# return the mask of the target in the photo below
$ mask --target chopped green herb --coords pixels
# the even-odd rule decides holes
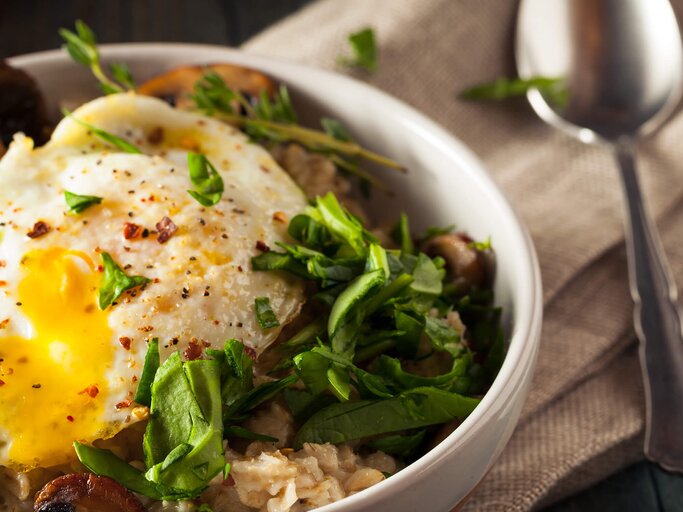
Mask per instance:
[[[271,307],[269,298],[265,297],[257,297],[255,300],[255,312],[258,323],[262,329],[268,329],[280,326],[280,324],[275,315]]]
[[[378,64],[378,52],[375,39],[375,34],[373,29],[369,27],[349,35],[348,38],[353,54],[353,58],[340,58],[339,62],[344,65],[361,67],[367,71],[372,72],[376,71]]]
[[[64,28],[58,30],[65,43],[65,48],[73,59],[78,63],[89,68],[100,83],[100,87],[105,94],[120,93],[127,89],[134,90],[135,86],[131,73],[124,64],[114,64],[110,67],[116,82],[106,76],[101,67],[100,56],[98,51],[96,38],[92,30],[81,20],[77,20],[75,24],[76,33]]]
[[[220,201],[224,190],[224,184],[220,175],[205,155],[191,152],[187,156],[188,167],[191,181],[197,190],[188,190],[188,193],[203,206],[208,207],[215,205]]]
[[[528,79],[516,78],[508,78],[502,77],[490,83],[476,85],[465,90],[460,93],[460,98],[468,100],[501,100],[517,96],[523,96],[531,89],[538,89],[542,92],[556,94],[562,89],[563,80],[558,78],[538,77],[533,77]]]
[[[141,154],[142,152],[135,146],[123,139],[107,132],[75,117],[70,111],[63,109],[63,114],[84,127],[94,135],[98,137],[102,140],[118,148],[127,153],[136,154]]]
[[[421,430],[416,433],[411,435],[391,435],[374,440],[368,443],[369,447],[375,450],[379,450],[387,454],[405,458],[410,456],[417,450],[424,440],[426,432],[425,430]]]
[[[110,254],[106,252],[101,253],[104,272],[100,285],[98,295],[98,305],[101,310],[105,309],[116,301],[118,297],[128,290],[149,283],[151,279],[141,276],[129,276],[115,263]]]
[[[102,197],[87,195],[80,195],[67,191],[64,192],[65,201],[67,205],[69,213],[77,214],[82,212],[91,206],[101,203],[103,199]]]

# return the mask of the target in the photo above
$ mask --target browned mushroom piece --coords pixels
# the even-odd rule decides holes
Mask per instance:
[[[136,496],[112,479],[87,473],[73,473],[56,478],[45,485],[35,497],[34,512],[144,512],[145,508]]]
[[[4,61],[0,61],[0,140],[6,147],[10,143],[15,133],[22,132],[33,139],[37,145],[45,143],[49,137],[51,127],[47,117],[45,102],[42,94],[33,78],[24,71],[11,66]]]
[[[440,256],[445,259],[448,276],[452,278],[458,289],[464,293],[474,288],[482,288],[490,286],[492,281],[495,267],[491,251],[480,251],[473,246],[470,238],[462,234],[451,233],[434,237],[426,241],[422,246],[422,250],[431,257]]]
[[[247,68],[230,64],[212,64],[204,66],[184,66],[176,68],[150,79],[138,88],[138,92],[145,95],[152,96],[165,100],[173,106],[183,109],[191,108],[192,104],[190,96],[196,83],[207,73],[213,72],[221,76],[227,85],[233,89],[240,91],[254,97],[258,97],[262,90],[266,90],[271,96],[276,88],[275,83],[263,73]]]

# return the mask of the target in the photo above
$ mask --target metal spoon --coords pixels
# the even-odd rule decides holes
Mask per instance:
[[[522,79],[535,76],[558,77],[562,95],[530,90],[528,96],[531,105],[542,119],[587,143],[604,143],[613,151],[620,169],[627,208],[626,237],[631,293],[635,305],[634,320],[637,335],[640,340],[640,357],[644,380],[646,401],[645,456],[666,469],[683,472],[683,343],[676,288],[654,225],[644,206],[635,167],[634,148],[638,139],[661,126],[680,102],[683,74],[681,36],[672,8],[667,0],[522,0],[518,16],[516,52],[518,70]]]

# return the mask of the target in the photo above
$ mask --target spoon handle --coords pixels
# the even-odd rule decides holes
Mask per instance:
[[[636,171],[633,142],[616,144],[615,153],[621,172],[623,189],[627,205],[626,228],[626,239],[631,295],[634,302],[634,321],[636,333],[640,341],[640,358],[645,390],[646,416],[644,452],[647,458],[669,470],[683,472],[683,340],[681,336],[681,319],[677,301],[677,291],[655,226],[645,208]]]

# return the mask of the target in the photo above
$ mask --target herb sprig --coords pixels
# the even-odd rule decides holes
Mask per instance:
[[[459,94],[460,99],[471,100],[502,100],[519,96],[524,96],[530,89],[537,89],[553,101],[560,105],[567,101],[567,90],[564,84],[564,80],[559,78],[537,76],[525,79],[501,77],[492,82],[475,85],[466,89]]]
[[[75,32],[64,28],[58,30],[65,43],[65,48],[73,59],[80,64],[90,69],[99,82],[102,90],[105,94],[119,93],[128,90],[135,90],[135,84],[131,72],[125,64],[112,64],[110,68],[114,80],[110,79],[104,72],[101,66],[101,60],[97,45],[97,41],[94,32],[81,20],[76,20],[75,25]]]
[[[68,109],[63,109],[63,115],[71,119],[85,128],[94,135],[109,144],[110,144],[127,153],[136,154],[142,154],[142,152],[134,145],[124,139],[84,121],[76,117]]]
[[[252,103],[244,94],[229,87],[217,73],[208,72],[195,85],[192,98],[198,110],[244,129],[246,133],[256,139],[276,142],[295,141],[314,151],[340,154],[347,158],[360,158],[388,168],[403,171],[403,167],[394,161],[364,148],[348,138],[339,137],[340,132],[338,123],[334,132],[330,134],[330,123],[327,121],[327,133],[303,127],[295,124],[297,118],[286,87],[282,86],[272,99],[265,93]],[[353,172],[356,166],[349,162],[347,170]],[[363,173],[363,178],[368,178],[367,173]]]

